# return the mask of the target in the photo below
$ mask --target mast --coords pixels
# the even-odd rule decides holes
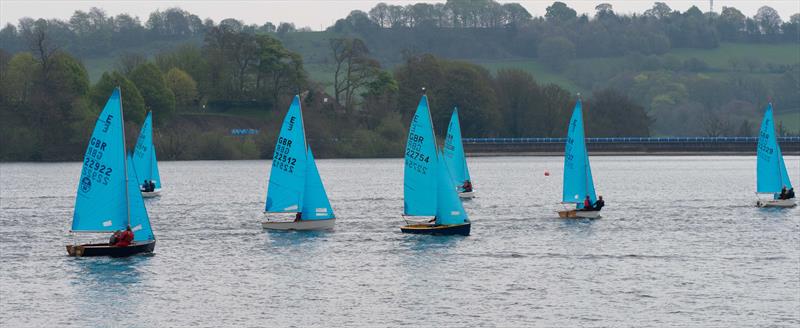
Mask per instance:
[[[131,222],[130,213],[130,206],[129,183],[129,179],[127,169],[127,155],[125,135],[124,124],[124,118],[122,104],[122,100],[121,89],[118,85],[116,90],[119,90],[120,96],[120,119],[122,131],[123,140],[122,144],[123,146],[123,170],[125,178],[125,202],[127,217],[127,226],[129,227]]]

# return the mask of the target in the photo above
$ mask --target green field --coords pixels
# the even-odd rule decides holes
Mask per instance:
[[[796,108],[789,111],[780,112],[776,112],[774,120],[777,124],[781,124],[786,131],[792,134],[800,134],[800,108]]]
[[[667,54],[673,55],[681,59],[697,58],[706,62],[710,67],[720,69],[730,69],[730,58],[756,58],[763,63],[784,64],[794,64],[800,62],[800,47],[796,44],[752,44],[730,43],[722,43],[718,48],[705,50],[703,49],[688,49],[686,48],[674,49]]]

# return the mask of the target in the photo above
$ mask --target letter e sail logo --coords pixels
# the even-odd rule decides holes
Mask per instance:
[[[90,191],[91,187],[91,179],[88,177],[84,177],[81,181],[81,191],[85,193],[87,193]]]

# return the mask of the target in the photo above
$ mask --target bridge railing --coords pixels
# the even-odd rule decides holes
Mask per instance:
[[[587,138],[587,143],[609,143],[622,144],[626,143],[637,144],[689,143],[758,143],[758,137],[613,137],[609,138]],[[565,143],[567,138],[462,138],[464,144],[536,144],[559,143]],[[778,141],[782,143],[800,143],[800,137],[795,136],[793,137],[778,137]]]

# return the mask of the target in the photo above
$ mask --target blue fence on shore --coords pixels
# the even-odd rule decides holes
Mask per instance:
[[[617,144],[663,144],[710,143],[758,143],[758,137],[615,137],[611,138],[586,138],[587,143],[592,144],[612,143]],[[532,144],[565,143],[567,138],[462,138],[464,144]],[[800,137],[778,137],[779,143],[800,143]]]

